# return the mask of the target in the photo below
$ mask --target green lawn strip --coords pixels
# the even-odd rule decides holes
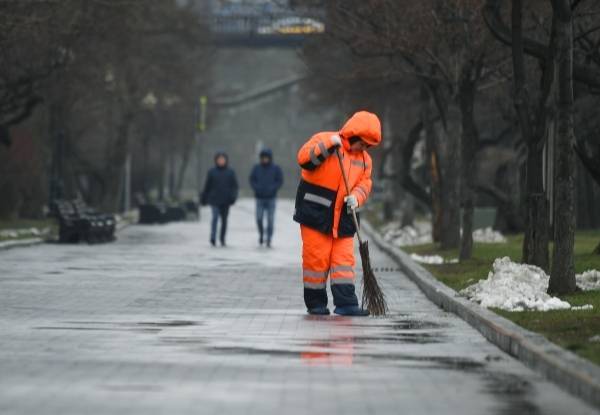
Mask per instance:
[[[600,342],[591,342],[590,338],[600,334],[600,291],[588,291],[560,297],[573,305],[591,304],[594,308],[590,310],[559,310],[544,312],[531,311],[515,312],[494,309],[495,312],[525,328],[543,335],[555,343],[595,363],[600,365]],[[520,262],[521,254],[522,236],[509,236],[507,244],[475,244],[472,259],[459,264],[422,265],[443,283],[458,291],[482,279],[486,279],[491,270],[494,259],[507,256],[516,262]],[[577,274],[592,269],[600,270],[600,255],[591,254],[600,240],[600,231],[584,231],[576,233],[575,260]],[[407,252],[422,255],[440,255],[447,259],[458,258],[458,250],[442,251],[434,243],[401,248]]]
[[[0,231],[15,230],[21,230],[35,228],[39,229],[40,231],[46,228],[50,228],[50,234],[55,234],[57,231],[57,225],[55,220],[51,219],[43,219],[39,220],[27,219],[17,219],[15,220],[0,220]],[[27,239],[37,237],[34,235],[28,234],[24,234],[16,236],[8,236],[0,234],[0,241]],[[44,235],[46,238],[48,235]]]
[[[528,330],[542,334],[552,342],[593,362],[600,366],[600,342],[593,342],[589,339],[600,334],[600,291],[589,291],[561,297],[573,305],[591,304],[594,308],[590,310],[556,310],[544,312],[534,311],[516,312],[494,309],[495,312],[523,327]]]

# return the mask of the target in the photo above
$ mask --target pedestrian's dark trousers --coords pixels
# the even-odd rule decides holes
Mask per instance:
[[[263,241],[264,236],[264,217],[266,216],[267,220],[266,241],[270,242],[272,238],[274,227],[274,218],[276,203],[276,198],[256,198],[256,220],[261,241]]]
[[[211,227],[211,234],[210,239],[213,244],[216,240],[217,228],[219,216],[221,218],[220,239],[221,243],[224,244],[226,235],[228,214],[229,210],[229,205],[220,205],[222,206],[215,205],[211,205],[212,216]]]

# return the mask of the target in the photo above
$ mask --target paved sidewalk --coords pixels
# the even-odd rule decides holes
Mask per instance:
[[[385,319],[306,316],[303,304],[299,260],[299,230],[291,220],[292,202],[280,201],[273,250],[257,247],[252,202],[244,199],[232,209],[228,248],[211,248],[208,243],[208,212],[204,210],[202,223],[184,223],[161,226],[132,226],[120,233],[117,243],[89,246],[46,245],[0,252],[0,414],[181,414],[254,414],[593,414],[598,412],[555,387],[495,347],[462,320],[433,306],[410,281],[397,271],[392,261],[372,247],[373,262],[387,295],[392,314]]]

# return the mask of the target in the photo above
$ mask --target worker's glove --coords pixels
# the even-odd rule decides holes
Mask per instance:
[[[344,202],[346,203],[348,213],[350,213],[358,207],[358,202],[356,196],[352,195],[349,195],[344,198]]]
[[[331,142],[334,147],[340,147],[342,146],[342,142],[341,137],[337,134],[336,134],[331,137]]]

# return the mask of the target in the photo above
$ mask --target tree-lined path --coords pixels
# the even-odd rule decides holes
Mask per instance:
[[[252,201],[243,200],[232,208],[228,248],[209,248],[207,221],[159,226],[133,226],[121,232],[116,243],[91,247],[48,245],[0,252],[0,414],[162,413],[347,414],[592,414],[592,409],[546,381],[486,341],[482,336],[460,319],[433,306],[396,268],[392,261],[372,247],[373,260],[388,297],[391,313],[388,318],[307,317],[302,300],[298,226],[291,221],[292,202],[280,200],[273,250],[257,247]]]

